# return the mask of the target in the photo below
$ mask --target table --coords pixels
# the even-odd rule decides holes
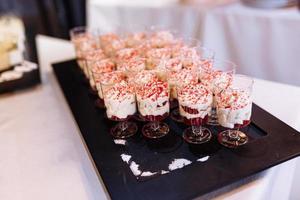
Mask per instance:
[[[300,14],[297,8],[291,8],[276,10],[266,10],[250,8],[243,5],[237,1],[231,4],[224,6],[219,6],[203,5],[198,7],[182,6],[175,4],[158,7],[136,6],[116,6],[99,4],[98,1],[90,1],[87,6],[88,22],[88,26],[98,28],[112,26],[120,23],[125,26],[132,24],[136,24],[140,26],[161,25],[173,30],[178,30],[179,34],[188,37],[196,38],[201,40],[204,46],[210,47],[216,51],[216,57],[223,59],[229,59],[237,63],[238,67],[238,72],[262,79],[291,84],[300,86],[300,79],[298,79],[300,58],[299,54],[300,50],[300,41],[299,37],[300,33]]]
[[[41,68],[43,84],[34,88],[0,96],[0,178],[0,199],[52,199],[92,200],[109,199],[99,175],[95,170],[84,143],[80,136],[79,131],[57,83],[49,63],[55,62],[74,57],[72,46],[69,42],[43,36],[38,36],[37,40],[38,52]],[[225,199],[297,199],[300,195],[298,188],[300,181],[300,165],[299,158],[295,158],[248,179],[242,181],[209,194],[204,198]],[[254,102],[296,129],[300,132],[300,107],[298,101],[300,97],[300,88],[273,82],[256,79],[254,87]],[[286,97],[284,105],[281,97]]]

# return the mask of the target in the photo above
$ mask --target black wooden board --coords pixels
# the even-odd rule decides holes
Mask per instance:
[[[211,157],[207,162],[201,163],[196,162],[183,168],[164,175],[158,176],[145,181],[140,181],[133,175],[128,166],[120,159],[120,147],[115,144],[109,133],[110,124],[105,116],[105,111],[95,108],[94,103],[95,99],[88,93],[88,88],[84,83],[83,77],[79,70],[75,60],[53,64],[54,71],[70,108],[79,127],[82,135],[109,194],[112,199],[191,199],[203,195],[274,166],[300,155],[300,134],[295,130],[254,104],[253,107],[252,122],[246,131],[250,133],[251,141],[246,145],[238,149],[232,150],[221,147],[210,153]],[[176,126],[169,123],[176,132]],[[164,159],[164,154],[160,154],[162,155],[160,159]]]

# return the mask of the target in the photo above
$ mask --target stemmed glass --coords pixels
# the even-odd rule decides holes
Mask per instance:
[[[173,105],[178,105],[177,88],[180,88],[186,85],[192,84],[196,84],[198,81],[198,76],[196,70],[192,70],[182,69],[183,70],[173,71],[168,71],[168,76],[167,74],[170,91],[170,104]],[[177,106],[173,106],[176,108],[171,111],[171,117],[174,121],[179,122],[183,122],[183,118],[181,116],[179,112],[179,108]]]
[[[145,84],[140,85],[136,85],[136,90],[138,109],[141,116],[147,121],[150,122],[143,126],[142,132],[145,137],[153,139],[157,138],[161,138],[169,133],[169,128],[167,124],[161,121],[168,117],[169,111],[169,93],[168,82],[160,80],[155,80],[157,81],[152,81]]]
[[[97,37],[97,30],[93,30],[88,28],[84,26],[78,26],[80,27],[76,27],[70,30],[70,38],[72,43],[73,43],[75,50],[77,60],[79,67],[83,70],[84,65],[84,61],[82,61],[82,49],[86,47],[86,44],[83,44],[92,39],[98,38]]]
[[[216,112],[216,107],[215,96],[223,90],[230,86],[231,82],[232,82],[232,78],[235,73],[236,69],[236,65],[232,62],[227,60],[222,60],[214,59],[212,63],[210,64],[200,65],[199,72],[199,78],[201,82],[202,83],[208,87],[213,93],[214,98],[213,99],[213,105],[211,114],[208,119],[208,124],[214,126],[218,125],[218,122]]]
[[[108,119],[119,122],[118,124],[111,128],[110,133],[115,138],[127,138],[134,135],[137,131],[137,125],[133,122],[127,120],[136,113],[136,99],[135,95],[134,88],[125,81],[120,82],[111,84],[106,84],[102,83],[101,85],[106,109],[106,112]]]
[[[101,81],[105,81],[107,79],[103,78],[103,74],[107,72],[112,72],[115,68],[115,64],[109,59],[104,59],[100,60],[90,61],[90,68],[92,76],[92,78],[98,93],[98,97],[99,97],[95,102],[96,107],[100,108],[104,108],[103,99],[103,94],[101,85]],[[110,78],[114,81],[113,77],[108,77]],[[106,83],[106,85],[108,81],[107,81],[103,83]],[[112,76],[114,75],[108,74]]]
[[[92,93],[93,94],[97,94],[97,90],[94,79],[92,72],[92,68],[94,65],[94,63],[102,60],[106,58],[105,54],[103,53],[102,49],[98,48],[98,49],[88,51],[86,54],[85,59],[86,57],[86,69],[88,76],[89,81]]]
[[[207,121],[208,117],[210,113],[213,99],[212,93],[201,83],[191,84],[180,87],[177,88],[177,93],[179,105],[179,111],[182,117],[185,124],[190,126],[192,126],[184,130],[183,137],[185,141],[191,144],[202,144],[208,142],[212,136],[211,132],[208,128],[202,127]]]
[[[216,96],[216,100],[218,121],[220,125],[229,129],[221,132],[218,136],[218,141],[223,145],[230,148],[234,148],[245,144],[248,142],[248,138],[246,134],[238,129],[245,127],[250,124],[250,120],[252,109],[252,97],[253,79],[249,77],[242,75],[234,75],[231,85],[225,89],[221,88],[222,92],[218,93]]]

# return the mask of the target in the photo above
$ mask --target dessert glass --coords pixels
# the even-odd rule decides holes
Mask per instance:
[[[168,83],[164,81],[158,80],[156,81],[152,81],[145,84],[140,85],[136,85],[136,93],[138,108],[140,114],[146,121],[150,122],[143,126],[142,132],[145,137],[153,139],[156,138],[161,138],[166,135],[167,135],[169,131],[169,127],[166,123],[160,122],[168,116],[169,112],[169,92]]]
[[[199,83],[196,84],[192,84],[186,85],[180,88],[177,88],[179,107],[179,111],[182,117],[185,124],[190,126],[192,126],[184,130],[183,137],[185,141],[191,144],[202,144],[208,142],[212,136],[211,131],[207,128],[201,126],[206,123],[211,110],[212,103],[213,99],[212,94],[203,84]]]
[[[99,48],[99,49],[88,51],[85,57],[86,57],[86,71],[88,72],[88,76],[91,89],[93,91],[97,92],[97,90],[94,79],[92,73],[92,67],[95,62],[100,61],[106,58],[105,54],[103,53],[102,49]]]
[[[90,67],[93,81],[97,90],[98,94],[98,98],[99,97],[95,102],[96,107],[100,108],[104,108],[103,99],[103,94],[101,86],[101,80],[107,80],[103,78],[103,74],[107,72],[112,72],[115,68],[115,64],[109,59],[103,59],[101,60],[93,61],[90,63]],[[113,80],[113,77],[112,78]]]
[[[97,37],[97,30],[91,30],[84,26],[79,26],[81,27],[76,27],[70,30],[70,34],[71,42],[73,43],[75,50],[77,61],[80,68],[83,69],[84,64],[82,60],[81,49],[82,49],[84,45],[82,44],[92,39]]]
[[[137,132],[137,125],[133,122],[129,122],[128,119],[136,113],[136,99],[135,95],[134,88],[125,81],[122,81],[117,83],[111,84],[101,84],[107,116],[110,120],[119,122],[115,126],[111,128],[110,133],[115,138],[127,138],[133,135]]]
[[[231,85],[225,89],[221,88],[222,92],[218,93],[216,96],[216,100],[218,121],[220,125],[229,129],[221,132],[218,136],[218,141],[223,145],[230,148],[234,148],[245,144],[248,142],[248,138],[246,134],[238,129],[245,127],[250,124],[250,120],[252,109],[252,95],[253,79],[249,77],[242,75],[234,75]]]
[[[197,73],[193,72],[195,71],[184,69],[180,70],[176,70],[172,71],[170,69],[168,72],[167,78],[168,76],[168,80],[170,91],[170,102],[171,108],[176,108],[171,111],[171,117],[174,121],[179,122],[183,122],[183,119],[180,114],[177,106],[178,104],[177,92],[177,88],[180,88],[186,85],[190,84],[194,84],[198,83],[198,78]]]
[[[202,83],[208,87],[213,93],[214,98],[213,99],[213,105],[211,114],[208,119],[208,124],[214,126],[218,125],[218,122],[216,112],[216,103],[215,96],[223,90],[229,87],[232,81],[232,78],[235,73],[236,67],[236,66],[233,62],[225,60],[217,60],[215,59],[212,64],[212,66],[208,66],[211,64],[208,64],[200,65],[199,74],[199,78],[201,82]]]

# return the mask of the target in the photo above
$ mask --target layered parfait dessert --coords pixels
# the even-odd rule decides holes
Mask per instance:
[[[147,64],[147,69],[151,69],[149,70],[156,68],[159,64],[162,59],[167,59],[171,58],[172,52],[170,48],[155,48],[148,50],[146,54]]]
[[[114,61],[113,63],[111,59],[104,59],[102,60],[91,62],[91,70],[92,78],[99,95],[100,99],[103,99],[103,96],[101,91],[101,87],[99,87],[99,80],[101,80],[101,75],[106,72],[110,72],[114,71],[115,67]]]
[[[195,84],[192,84],[186,85],[179,89],[178,94],[179,109],[180,113],[184,120],[185,124],[189,125],[198,126],[206,122],[211,111],[213,98],[212,92],[206,88],[203,84],[199,83]]]
[[[185,85],[193,85],[197,83],[198,82],[198,78],[197,74],[192,71],[184,69],[180,70],[169,71],[168,76],[168,80],[170,91],[170,100],[178,99],[177,98],[177,87],[181,87]]]
[[[126,76],[125,76],[124,72],[120,71],[111,71],[109,72],[104,72],[100,74],[96,77],[95,82],[96,87],[98,92],[98,95],[100,99],[103,99],[103,94],[101,86],[101,84],[110,85],[108,84],[113,84],[123,81],[121,80],[126,80]]]
[[[125,120],[136,113],[136,100],[135,95],[134,88],[127,83],[127,82],[123,80],[120,82],[118,82],[110,86],[111,84],[108,85],[102,84],[102,87],[104,95],[104,101],[106,108],[107,117],[112,120],[119,121]]]
[[[137,32],[135,33],[129,33],[125,39],[124,38],[127,47],[135,47],[139,45],[144,42],[147,38],[147,33],[145,32]]]
[[[141,115],[148,121],[160,121],[169,115],[169,93],[168,84],[169,83],[158,80],[156,81],[152,81],[142,85],[142,86],[138,87],[138,88],[136,92],[138,109]]]
[[[139,54],[138,50],[137,50],[133,48],[126,48],[122,49],[116,52],[115,61],[116,61],[118,70],[123,70],[126,71],[124,70],[126,69],[122,68],[122,64],[128,62],[128,61],[138,57],[139,55]]]
[[[114,56],[117,51],[122,49],[126,47],[126,45],[125,41],[116,34],[114,33],[109,33],[100,36],[100,41],[101,47],[107,56]]]
[[[251,113],[252,109],[252,100],[248,91],[242,90],[231,90],[230,88],[220,93],[216,96],[217,106],[217,111],[218,121],[221,126],[229,128],[234,128],[243,127],[249,124],[250,122]]]
[[[100,61],[106,58],[106,57],[102,49],[97,49],[95,50],[94,50],[87,52],[86,57],[86,66],[84,67],[88,68],[85,70],[89,73],[88,74],[87,78],[89,78],[89,82],[92,89],[95,90],[96,90],[96,88],[94,80],[92,76],[92,67],[95,62]]]

